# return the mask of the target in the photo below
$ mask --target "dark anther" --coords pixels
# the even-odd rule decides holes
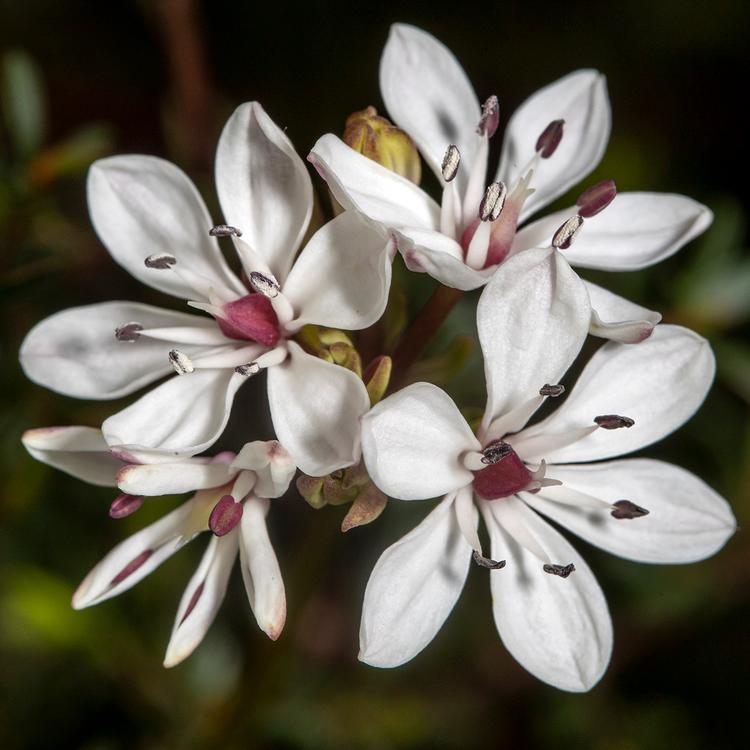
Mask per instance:
[[[558,397],[565,392],[565,387],[561,384],[545,384],[539,391],[539,395],[553,397],[553,398]]]
[[[451,144],[447,149],[444,156],[441,167],[442,176],[446,182],[452,181],[455,177],[459,168],[460,158],[460,154],[459,150],[455,145]]]
[[[481,462],[488,465],[494,464],[513,452],[513,449],[511,445],[500,440],[499,440],[490,444],[483,450],[482,455]]]
[[[258,364],[254,362],[245,364],[235,367],[235,372],[239,374],[247,377],[252,376],[256,374],[261,370]]]
[[[628,417],[617,415],[602,415],[600,416],[596,416],[593,421],[599,426],[609,430],[621,428],[630,428],[635,424],[634,420]]]
[[[577,200],[578,212],[581,217],[586,218],[592,217],[600,212],[605,208],[613,201],[617,194],[616,186],[614,180],[605,180],[589,188],[582,193]]]
[[[562,578],[567,578],[571,573],[575,571],[575,567],[572,563],[567,565],[551,564],[545,564],[543,567],[544,572],[549,574],[558,576]]]
[[[565,121],[561,119],[552,121],[544,130],[537,140],[535,150],[539,153],[541,157],[546,159],[552,156],[557,148],[562,138]]]
[[[570,247],[583,224],[583,219],[578,215],[574,215],[560,226],[553,236],[551,244],[553,248],[563,250]]]
[[[499,123],[499,104],[497,96],[493,95],[486,100],[482,106],[482,112],[480,120],[476,130],[478,135],[487,135],[488,138],[492,138],[496,131]]]
[[[144,260],[144,264],[149,268],[162,270],[167,269],[174,265],[177,262],[175,256],[168,253],[157,253],[149,256]]]
[[[496,561],[490,558],[485,557],[475,550],[472,554],[472,558],[475,563],[481,567],[492,570],[496,570],[504,568],[507,565],[505,560]]]
[[[238,228],[224,224],[220,224],[213,227],[209,231],[209,236],[222,237],[232,236],[241,237],[242,233]]]
[[[118,341],[132,343],[138,340],[140,336],[139,332],[143,330],[143,326],[136,322],[131,322],[115,329],[115,337]]]
[[[504,207],[507,195],[507,188],[503,182],[492,182],[487,188],[479,208],[479,218],[483,221],[494,221],[498,219]]]
[[[254,271],[249,274],[250,284],[259,292],[270,298],[276,297],[279,293],[280,287],[276,280],[265,275],[259,272]]]
[[[612,504],[614,508],[611,512],[611,516],[617,519],[626,519],[628,520],[642,517],[649,514],[648,510],[628,500],[619,500]]]

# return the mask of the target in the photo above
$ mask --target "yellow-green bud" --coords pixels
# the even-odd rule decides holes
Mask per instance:
[[[347,118],[343,139],[346,144],[363,155],[417,184],[421,181],[421,163],[417,149],[411,138],[402,130],[396,127],[385,118],[378,115],[375,107],[369,106],[365,109],[352,114]]]

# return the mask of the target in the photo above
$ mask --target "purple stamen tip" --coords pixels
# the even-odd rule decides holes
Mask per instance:
[[[543,158],[548,158],[552,156],[556,150],[562,138],[565,121],[561,119],[552,121],[544,130],[537,140],[535,150]]]
[[[243,513],[243,504],[237,503],[231,495],[224,495],[215,506],[210,514],[208,524],[211,531],[217,536],[223,536],[231,532],[240,521]]]
[[[575,567],[572,563],[567,565],[551,564],[545,564],[543,567],[544,572],[549,574],[558,576],[562,578],[566,578],[570,576],[571,573],[575,571]]]
[[[143,565],[150,557],[153,553],[152,549],[145,550],[132,560],[114,577],[110,583],[111,586],[119,584],[131,575]]]
[[[579,197],[576,204],[579,208],[579,215],[584,218],[590,218],[599,213],[613,201],[617,194],[617,189],[614,180],[605,180],[585,190]]]
[[[611,512],[611,516],[619,520],[629,520],[642,517],[649,514],[648,510],[628,500],[620,500],[613,503],[613,509]]]
[[[602,415],[595,417],[593,421],[600,427],[610,430],[622,428],[630,428],[635,424],[634,420],[628,417],[613,414],[611,415]]]
[[[128,516],[136,512],[143,504],[145,497],[122,493],[112,503],[109,510],[109,516],[114,519],[120,519]]]
[[[488,138],[492,138],[498,128],[499,120],[499,104],[497,96],[491,95],[482,106],[482,112],[480,120],[476,130],[478,135],[486,135]]]

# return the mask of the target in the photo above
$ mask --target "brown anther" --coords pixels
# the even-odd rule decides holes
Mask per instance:
[[[628,500],[619,500],[613,503],[613,509],[611,512],[611,516],[619,520],[629,520],[642,517],[649,514],[648,510]]]
[[[539,395],[543,396],[547,396],[555,398],[561,396],[565,391],[565,387],[561,384],[546,384],[539,389]]]
[[[130,322],[115,329],[115,336],[116,340],[129,343],[133,343],[140,338],[140,333],[143,329],[142,325],[136,322]]]
[[[572,563],[567,565],[551,564],[547,564],[543,565],[543,571],[549,574],[558,576],[562,578],[567,578],[571,573],[575,571],[575,567]]]
[[[255,362],[245,364],[235,367],[235,373],[248,377],[255,375],[260,371],[260,366]]]
[[[498,440],[488,445],[482,452],[481,464],[491,465],[496,463],[514,451],[511,445],[500,440]]]
[[[498,128],[499,120],[499,104],[497,96],[491,95],[482,106],[482,112],[480,120],[476,129],[477,135],[486,135],[488,138],[492,138]]]
[[[475,563],[481,567],[492,570],[496,570],[504,568],[507,565],[505,560],[496,561],[490,558],[485,557],[475,550],[472,552],[472,558]]]
[[[259,272],[254,271],[249,274],[249,281],[254,288],[265,296],[271,299],[277,297],[280,291],[280,286],[276,280]]]
[[[176,264],[177,261],[174,255],[167,253],[156,253],[151,255],[150,255],[144,259],[144,263],[148,268],[162,270],[167,269]]]
[[[536,143],[535,150],[543,158],[548,158],[552,156],[559,145],[562,138],[565,121],[561,119],[552,121],[545,129],[539,137]]]
[[[171,349],[168,354],[168,358],[174,369],[179,375],[191,374],[194,370],[194,366],[190,358],[184,353],[176,349]]]
[[[628,417],[613,414],[611,415],[604,415],[596,416],[593,421],[601,428],[610,430],[622,428],[630,428],[635,424],[634,420]]]
[[[583,218],[578,215],[574,215],[564,223],[560,227],[553,236],[551,244],[553,248],[560,250],[568,249],[572,244],[583,223]]]
[[[220,224],[213,227],[209,231],[209,236],[222,237],[232,236],[241,237],[242,233],[238,228],[224,224]]]
[[[456,177],[460,162],[460,152],[456,145],[450,144],[445,153],[441,166],[441,170],[443,178],[447,183],[451,181]]]
[[[582,218],[591,218],[603,210],[613,201],[617,194],[616,184],[612,179],[600,182],[584,191],[577,199],[578,213]]]
[[[494,221],[498,219],[505,204],[507,196],[507,188],[503,182],[498,181],[490,184],[487,188],[479,208],[479,218],[483,221]]]

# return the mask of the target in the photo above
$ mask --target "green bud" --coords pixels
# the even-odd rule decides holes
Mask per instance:
[[[370,405],[373,406],[379,402],[383,397],[388,387],[392,370],[392,359],[388,356],[379,356],[370,362],[363,378],[365,382],[370,401]]]
[[[323,495],[324,477],[312,477],[301,473],[296,480],[296,486],[300,494],[313,508],[319,509],[326,505],[326,501]]]
[[[362,368],[360,355],[352,345],[341,342],[333,343],[328,349],[335,363],[344,367],[355,373],[358,377],[362,378]]]

